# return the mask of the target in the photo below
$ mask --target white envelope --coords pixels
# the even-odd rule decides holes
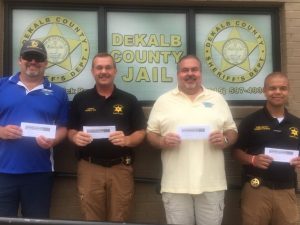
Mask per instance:
[[[292,158],[298,157],[299,153],[299,150],[290,150],[286,149],[270,148],[266,147],[265,150],[265,155],[271,156],[272,157],[274,161],[281,162],[290,162]]]
[[[115,131],[116,129],[116,127],[114,126],[83,126],[83,131],[90,134],[91,135],[93,139],[101,139],[108,138],[110,133]]]
[[[27,137],[34,137],[43,136],[47,138],[54,139],[56,134],[56,127],[55,125],[51,125],[34,123],[21,122],[22,136]]]
[[[208,125],[182,125],[177,128],[177,131],[182,140],[193,140],[208,139],[210,133],[211,127]]]

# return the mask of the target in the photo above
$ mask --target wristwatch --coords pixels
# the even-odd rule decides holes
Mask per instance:
[[[224,137],[224,140],[225,144],[228,144],[229,142],[227,137],[226,136],[222,136]]]

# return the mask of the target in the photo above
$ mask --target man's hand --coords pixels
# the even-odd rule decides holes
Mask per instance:
[[[144,140],[145,134],[146,134],[144,129],[140,129],[142,130],[137,130],[132,133],[128,135],[125,135],[123,131],[117,131],[110,133],[109,137],[109,141],[113,144],[117,146],[125,147],[134,147],[138,145]]]
[[[294,166],[295,168],[300,169],[300,157],[296,157],[294,158],[290,161],[290,165]]]
[[[71,141],[77,145],[78,146],[83,147],[89,144],[93,141],[93,139],[91,135],[85,132],[81,131],[77,131],[74,135],[72,135]]]
[[[110,133],[109,137],[109,141],[114,145],[124,147],[124,146],[128,146],[128,142],[129,142],[127,135],[126,137],[123,131],[116,131],[111,133]]]
[[[223,149],[225,148],[227,143],[225,142],[225,138],[223,134],[223,132],[219,131],[215,131],[211,133],[210,133],[209,137],[209,141],[214,147],[218,148]]]
[[[175,133],[167,133],[166,135],[161,137],[160,142],[160,147],[163,148],[172,148],[176,147],[181,143],[181,139],[179,135]]]
[[[268,168],[273,160],[273,158],[267,155],[263,154],[258,154],[260,155],[252,155],[251,158],[251,164],[255,167],[262,169],[268,169]]]
[[[13,125],[8,125],[4,127],[0,127],[0,138],[3,139],[18,139],[22,137],[22,130],[19,126]]]
[[[54,139],[50,139],[43,136],[39,136],[37,137],[36,138],[37,143],[41,148],[45,149],[49,149],[53,147],[54,145]]]

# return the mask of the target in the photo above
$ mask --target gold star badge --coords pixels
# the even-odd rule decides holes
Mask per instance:
[[[289,128],[290,132],[290,137],[297,138],[298,138],[299,134],[299,130],[295,127],[291,127]]]
[[[113,106],[114,109],[113,114],[123,114],[123,106],[119,104]]]

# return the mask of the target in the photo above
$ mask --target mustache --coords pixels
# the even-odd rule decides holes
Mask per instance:
[[[196,76],[192,75],[187,75],[186,77],[185,75],[184,81],[189,81],[190,80],[195,81],[197,79]]]
[[[98,74],[97,77],[100,78],[110,78],[110,75],[106,74]]]

